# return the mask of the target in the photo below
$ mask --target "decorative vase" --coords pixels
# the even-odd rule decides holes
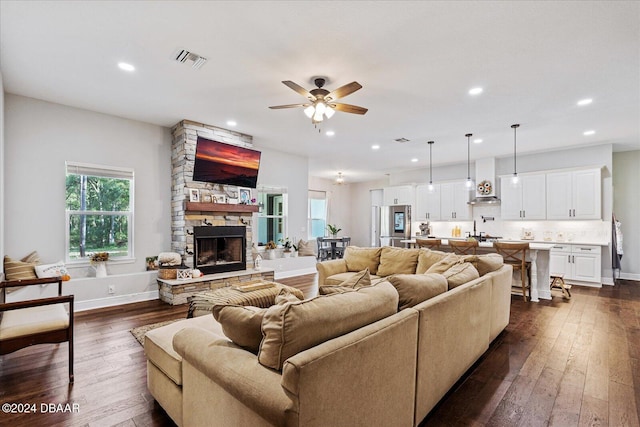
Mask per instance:
[[[272,260],[275,259],[275,252],[277,252],[273,249],[269,249],[264,251],[265,256],[264,258],[268,260]]]
[[[291,252],[289,251],[284,251],[283,254],[283,258],[289,258],[291,256]]]
[[[95,269],[96,274],[95,278],[100,278],[107,277],[107,275],[106,262],[97,262],[94,267]]]

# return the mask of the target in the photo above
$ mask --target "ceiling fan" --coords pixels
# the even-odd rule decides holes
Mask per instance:
[[[360,84],[354,81],[330,92],[323,87],[327,79],[320,77],[314,78],[314,84],[318,87],[308,91],[292,81],[282,81],[285,85],[308,99],[309,102],[302,104],[293,104],[274,106],[268,107],[272,109],[278,109],[302,107],[307,117],[311,118],[314,125],[321,122],[326,118],[331,118],[336,110],[349,113],[364,115],[369,109],[353,105],[334,102],[335,100],[345,97],[362,88]]]

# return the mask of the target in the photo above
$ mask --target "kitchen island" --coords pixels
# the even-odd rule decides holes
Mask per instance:
[[[541,299],[551,300],[550,281],[550,272],[549,268],[550,262],[550,256],[549,252],[554,245],[553,243],[549,243],[529,242],[530,248],[527,254],[527,261],[531,261],[531,283],[530,298],[532,302],[537,302]],[[493,246],[493,242],[479,242],[479,246],[477,250],[477,254],[490,253],[495,253]],[[512,284],[515,293],[521,295],[520,273],[515,271]],[[449,247],[448,239],[441,239],[441,250],[447,252]],[[416,241],[414,238],[400,241],[411,247],[415,246]],[[465,239],[455,239],[459,241]]]

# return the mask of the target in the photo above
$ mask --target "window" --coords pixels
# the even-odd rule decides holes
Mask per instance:
[[[257,229],[258,245],[265,245],[267,242],[272,241],[278,244],[280,239],[284,239],[287,235],[286,219],[288,210],[287,195],[286,189],[278,188],[260,187],[258,190],[258,202],[259,208]]]
[[[309,233],[308,238],[312,240],[324,236],[327,223],[327,201],[326,192],[320,191],[309,190],[308,195],[308,227]]]
[[[129,169],[66,162],[66,262],[85,260],[94,252],[109,252],[109,259],[133,258],[133,195],[134,175],[133,170]]]

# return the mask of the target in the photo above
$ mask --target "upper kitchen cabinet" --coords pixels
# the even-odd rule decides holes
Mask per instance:
[[[501,218],[507,220],[543,220],[546,218],[545,203],[545,174],[520,175],[517,184],[513,184],[511,175],[501,176]]]
[[[472,218],[470,205],[468,205],[470,192],[466,186],[464,181],[459,182],[447,183],[440,184],[440,209],[441,215],[440,219],[445,220],[468,220]]]
[[[568,219],[601,219],[601,169],[589,169],[575,171],[555,172],[547,174],[547,198],[546,211],[547,219],[555,220]]]
[[[383,201],[384,205],[412,205],[414,197],[414,190],[413,186],[409,185],[404,185],[402,186],[397,186],[387,187],[383,189]]]
[[[427,184],[423,184],[416,187],[416,208],[414,212],[414,220],[441,220],[440,184],[433,184],[433,190],[430,192]]]

